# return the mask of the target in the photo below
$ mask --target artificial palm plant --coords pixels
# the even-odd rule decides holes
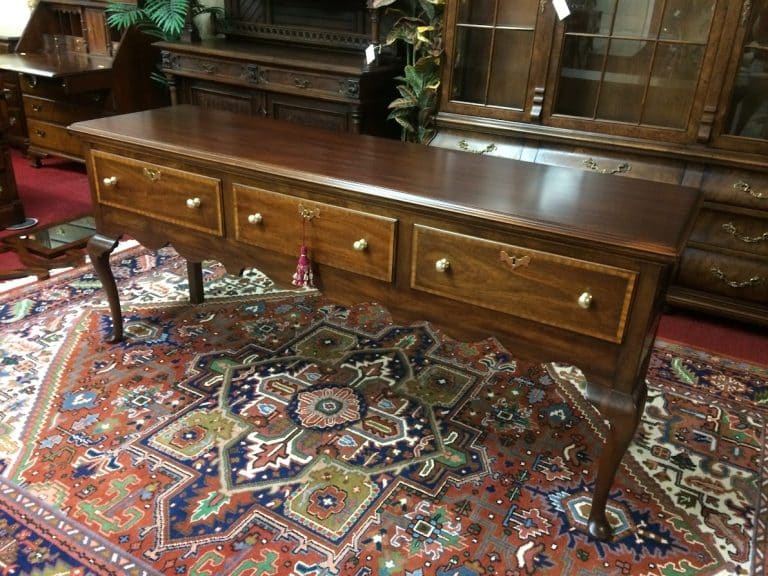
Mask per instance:
[[[388,7],[388,14],[394,15],[395,20],[387,35],[386,44],[391,45],[400,42],[405,46],[405,66],[402,76],[397,77],[398,82],[397,89],[400,96],[389,104],[390,112],[388,118],[393,120],[401,126],[402,140],[427,144],[435,134],[434,119],[438,102],[440,82],[440,67],[443,50],[442,38],[443,26],[443,9],[445,0],[373,0],[373,8]]]
[[[107,8],[108,24],[121,31],[133,25],[148,34],[164,40],[179,40],[187,25],[188,14],[192,19],[199,14],[208,13],[215,17],[221,17],[224,13],[223,8],[205,6],[197,0],[145,0],[138,5],[115,2],[111,2]]]

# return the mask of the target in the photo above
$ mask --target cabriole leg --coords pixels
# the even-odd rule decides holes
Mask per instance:
[[[94,234],[87,243],[87,251],[96,272],[106,293],[113,322],[113,332],[106,340],[112,343],[123,341],[123,321],[117,288],[109,259],[111,253],[118,244],[118,240],[99,234]]]

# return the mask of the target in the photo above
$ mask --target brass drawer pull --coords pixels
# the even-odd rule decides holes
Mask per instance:
[[[593,299],[593,295],[588,291],[586,291],[581,294],[577,300],[578,306],[583,309],[590,309]]]
[[[199,69],[208,74],[212,74],[216,72],[217,71],[217,67],[215,64],[203,62],[199,62]]]
[[[737,281],[729,280],[721,269],[713,267],[709,270],[714,276],[730,287],[735,288],[747,288],[761,285],[764,283],[764,279],[759,276],[754,276],[745,281]]]
[[[160,179],[162,174],[160,170],[144,167],[142,171],[145,177],[149,179],[150,181],[155,182]]]
[[[500,253],[500,259],[501,263],[512,270],[514,270],[519,267],[525,267],[529,265],[531,260],[530,256],[527,255],[522,257],[510,256],[503,250]]]
[[[449,270],[451,266],[450,261],[446,258],[442,258],[437,260],[435,264],[435,269],[439,272],[444,273]]]
[[[293,78],[294,85],[298,88],[303,89],[307,89],[311,87],[311,81],[306,79],[303,79],[296,77]]]
[[[38,82],[38,78],[35,76],[27,76],[25,77],[27,85],[31,88],[36,88]]]
[[[471,148],[469,144],[465,139],[460,139],[457,143],[458,148],[463,151],[469,152],[480,155],[495,151],[497,147],[495,143],[490,143],[484,147],[477,149]]]
[[[763,242],[768,240],[768,232],[764,232],[762,235],[750,237],[750,236],[739,234],[738,230],[732,222],[729,222],[722,225],[722,229],[730,235],[739,240],[745,243],[756,243]]]
[[[247,220],[250,224],[260,224],[263,220],[263,216],[259,213],[256,213],[248,215]]]
[[[43,138],[46,136],[46,132],[44,130],[37,128],[39,129],[35,129],[35,134],[40,137]]]
[[[319,215],[319,209],[313,209],[305,207],[303,204],[299,204],[298,208],[298,212],[300,217],[307,221],[311,221],[314,218]]]
[[[368,246],[368,243],[366,239],[362,238],[358,240],[356,240],[353,244],[353,250],[361,252],[367,250]]]
[[[616,174],[629,172],[631,169],[631,164],[624,162],[612,169],[606,168],[601,168],[595,160],[591,158],[588,158],[583,161],[583,165],[588,168],[599,173],[604,174]]]
[[[200,198],[196,197],[194,198],[188,198],[186,201],[186,206],[191,209],[196,209],[200,207],[201,206],[201,202]]]
[[[32,104],[32,106],[31,107],[34,112],[38,112],[42,111],[43,108],[42,105],[36,104]]]
[[[109,187],[114,187],[117,185],[118,179],[115,175],[110,177],[105,177],[102,182],[104,186]]]
[[[757,199],[768,199],[768,195],[761,192],[757,192],[753,190],[752,186],[748,182],[741,180],[732,185],[732,188],[734,191],[746,193],[753,197]]]

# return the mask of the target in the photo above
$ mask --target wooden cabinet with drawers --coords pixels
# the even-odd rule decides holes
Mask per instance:
[[[4,118],[0,119],[0,123],[6,127],[7,140],[11,146],[22,149],[26,148],[27,140],[26,124],[24,116],[20,86],[17,74],[0,69],[0,88],[5,99],[6,107]],[[18,39],[17,37],[0,37],[0,54],[12,53],[15,49]]]
[[[25,218],[22,204],[18,194],[9,147],[9,143],[6,137],[8,125],[7,126],[6,101],[4,96],[0,94],[0,229],[24,222]]]
[[[611,423],[608,443],[601,455],[588,529],[598,539],[610,536],[605,508],[613,476],[637,424],[644,401],[646,369],[668,282],[684,247],[700,200],[697,190],[636,179],[620,180],[560,167],[506,161],[363,135],[346,134],[185,105],[82,122],[70,127],[84,142],[98,231],[89,243],[89,254],[107,292],[113,321],[113,339],[123,339],[123,324],[116,284],[109,266],[109,254],[124,233],[153,248],[170,242],[189,262],[191,302],[204,299],[200,261],[213,257],[233,272],[252,264],[280,283],[291,282],[302,242],[308,247],[318,286],[325,296],[344,303],[379,302],[402,321],[429,320],[463,340],[497,337],[519,358],[569,362],[581,367],[589,379],[588,394]]]
[[[532,0],[491,0],[480,3],[446,0],[445,53],[437,136],[432,145],[550,165],[567,166],[622,178],[681,184],[702,188],[706,198],[703,213],[669,294],[669,303],[736,319],[768,325],[768,259],[764,250],[768,240],[768,33],[768,2],[747,0],[696,0],[657,2],[651,0],[568,2],[561,21],[555,3]]]
[[[226,0],[227,19],[220,24],[219,37],[196,41],[160,42],[156,45],[162,50],[162,68],[170,83],[172,104],[183,103],[285,120],[339,132],[397,136],[397,124],[386,120],[388,105],[396,95],[393,78],[403,69],[397,59],[386,53],[374,52],[376,59],[368,63],[365,52],[367,47],[379,44],[378,11],[368,7],[367,2],[326,3],[320,10],[305,0],[274,2],[270,0]]]
[[[18,79],[21,95],[18,118],[23,120],[28,140],[28,152],[35,163],[48,154],[81,160],[83,156],[79,139],[67,132],[67,126],[76,121],[148,108],[164,103],[161,89],[151,81],[150,74],[158,57],[151,45],[151,37],[133,29],[120,34],[108,27],[105,16],[106,0],[41,0],[34,10],[13,54],[0,56],[0,69]]]

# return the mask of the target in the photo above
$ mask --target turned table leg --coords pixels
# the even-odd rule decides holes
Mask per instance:
[[[587,396],[597,405],[602,416],[608,420],[609,428],[606,442],[599,459],[599,466],[592,501],[588,527],[589,534],[602,541],[610,540],[612,531],[607,518],[606,509],[609,492],[622,459],[634,435],[644,409],[647,389],[644,377],[637,387],[635,395],[613,391],[601,392],[588,385]]]
[[[87,251],[96,272],[106,293],[113,322],[113,331],[111,336],[105,340],[112,343],[123,341],[124,336],[123,331],[123,321],[117,288],[109,259],[111,253],[118,244],[118,240],[99,234],[94,234],[87,243]]]

